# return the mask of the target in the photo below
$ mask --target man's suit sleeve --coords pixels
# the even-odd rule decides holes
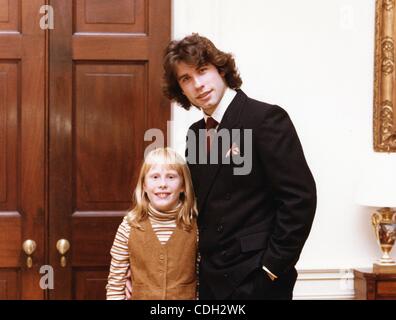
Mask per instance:
[[[294,127],[286,111],[277,106],[271,106],[261,123],[259,129],[254,132],[254,139],[259,157],[265,173],[265,178],[269,180],[274,196],[277,209],[274,221],[275,225],[272,234],[269,239],[268,246],[262,258],[262,264],[275,274],[281,276],[283,272],[294,266],[298,260],[300,254],[311,228],[316,208],[316,188],[314,180],[305,159],[302,147]]]

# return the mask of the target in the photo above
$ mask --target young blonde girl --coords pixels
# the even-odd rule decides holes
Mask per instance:
[[[183,158],[170,148],[159,148],[152,151],[147,155],[141,168],[134,196],[133,208],[124,218],[118,229],[111,251],[112,260],[106,288],[107,292],[107,299],[126,299],[125,292],[126,282],[129,276],[132,283],[131,300],[143,300],[178,299],[187,300],[196,298],[196,266],[197,248],[196,203],[189,170]]]

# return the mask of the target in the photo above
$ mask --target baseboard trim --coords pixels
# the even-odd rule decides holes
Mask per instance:
[[[293,295],[293,300],[353,300],[355,296],[353,278],[354,280],[352,269],[313,269],[309,270],[298,270],[298,276]]]

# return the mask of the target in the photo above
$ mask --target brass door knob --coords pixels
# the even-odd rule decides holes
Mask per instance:
[[[61,256],[61,260],[60,263],[62,267],[66,267],[66,259],[65,255],[68,251],[70,248],[70,244],[68,240],[64,239],[61,239],[57,241],[56,247]]]
[[[22,247],[26,255],[28,255],[26,265],[27,263],[27,267],[30,268],[32,267],[33,263],[31,256],[34,252],[37,246],[35,241],[30,239],[24,241]]]

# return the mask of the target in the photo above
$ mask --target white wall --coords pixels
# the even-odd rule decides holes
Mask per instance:
[[[342,269],[370,266],[379,253],[370,224],[370,210],[358,206],[354,199],[357,181],[368,158],[372,157],[372,113],[373,89],[375,0],[245,0],[173,0],[173,38],[179,39],[192,32],[197,32],[210,38],[220,49],[234,54],[244,82],[242,89],[250,96],[263,101],[280,105],[288,111],[297,129],[305,151],[306,157],[317,183],[318,193],[318,208],[312,231],[297,265],[298,269]],[[183,153],[185,134],[189,125],[202,116],[197,110],[187,112],[178,107],[173,107],[172,145]]]

